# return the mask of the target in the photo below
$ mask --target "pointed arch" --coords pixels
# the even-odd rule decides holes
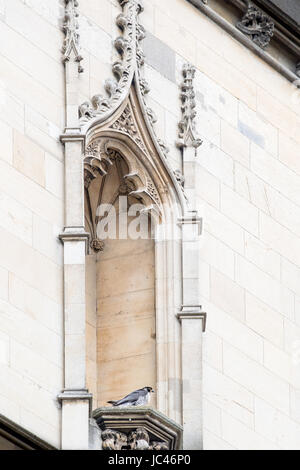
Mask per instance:
[[[81,131],[85,138],[84,168],[85,172],[85,189],[88,196],[90,184],[100,175],[105,178],[119,159],[124,162],[123,168],[129,169],[122,176],[125,183],[129,183],[129,193],[144,204],[145,210],[155,214],[155,291],[157,398],[157,409],[178,422],[182,421],[180,326],[176,315],[182,308],[182,225],[178,223],[187,211],[187,207],[181,175],[173,171],[168,162],[168,150],[165,144],[157,138],[154,127],[155,115],[146,102],[146,95],[150,88],[140,72],[145,59],[140,44],[145,35],[144,28],[138,23],[138,17],[142,10],[141,3],[137,0],[118,0],[124,11],[117,17],[117,23],[123,35],[115,41],[115,46],[120,55],[120,61],[113,63],[113,71],[118,80],[108,79],[105,86],[108,96],[97,95],[80,106]],[[92,237],[91,249],[101,252],[101,240],[97,240],[95,227],[92,222],[97,218],[91,212],[89,226]]]
[[[186,202],[182,188],[176,179],[175,175],[169,167],[164,156],[157,150],[158,144],[150,133],[136,96],[136,91],[133,87],[124,103],[120,107],[107,121],[101,122],[94,121],[86,133],[86,148],[84,160],[85,176],[85,186],[87,191],[92,181],[99,175],[107,175],[118,157],[124,161],[129,172],[124,175],[125,181],[131,184],[130,194],[135,196],[155,218],[155,302],[156,334],[157,406],[159,410],[177,421],[181,422],[180,336],[180,326],[175,314],[180,310],[182,302],[181,235],[181,228],[177,223],[184,214]],[[101,250],[101,241],[92,236],[92,247]]]

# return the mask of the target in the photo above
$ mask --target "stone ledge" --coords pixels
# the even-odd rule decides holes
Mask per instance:
[[[182,447],[182,439],[183,427],[153,408],[147,407],[132,407],[124,408],[104,407],[98,409],[93,412],[93,417],[102,432],[103,448],[108,450],[141,449],[137,436],[141,436],[140,441],[144,443],[144,449],[171,450],[180,450]]]
[[[60,141],[64,144],[70,142],[80,142],[84,143],[85,141],[85,135],[83,134],[81,134],[81,129],[79,128],[75,128],[73,129],[66,129],[64,133],[60,135]]]
[[[61,243],[69,242],[73,242],[84,241],[86,244],[86,254],[88,254],[89,247],[90,235],[89,233],[85,231],[84,227],[65,227],[63,233],[59,234],[59,239],[63,242]]]
[[[92,404],[93,394],[89,393],[87,389],[77,390],[72,390],[64,389],[57,397],[57,398],[60,402],[67,401],[76,401],[80,400],[89,402],[89,414],[91,417],[92,411]]]
[[[181,311],[177,314],[177,317],[180,321],[188,319],[191,320],[202,320],[203,324],[203,331],[204,333],[206,329],[207,317],[207,313],[203,312],[201,306],[183,306]]]

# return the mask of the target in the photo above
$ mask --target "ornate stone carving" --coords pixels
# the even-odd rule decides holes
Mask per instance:
[[[80,112],[80,117],[83,124],[94,117],[103,115],[109,109],[118,107],[126,95],[132,80],[134,72],[134,65],[136,58],[137,43],[142,39],[141,34],[137,34],[137,28],[138,16],[142,10],[140,2],[136,0],[119,0],[120,5],[123,7],[123,13],[117,16],[116,23],[124,35],[119,37],[114,42],[114,46],[120,55],[120,59],[113,64],[112,69],[116,79],[109,78],[105,83],[105,89],[109,98],[102,97],[98,100],[99,94],[92,98],[90,105],[93,110],[93,114],[89,112],[85,113]]]
[[[180,185],[181,185],[183,189],[184,188],[185,180],[185,178],[181,171],[178,169],[174,171],[174,172],[176,179]]]
[[[162,139],[157,139],[157,142],[161,150],[165,157],[166,159],[167,157],[167,155],[170,151],[169,147],[166,144]]]
[[[157,191],[154,184],[153,183],[150,179],[151,178],[147,178],[147,191],[151,198],[159,205],[161,204],[160,199]]]
[[[91,182],[95,179],[97,175],[96,174],[89,171],[85,170],[84,175],[84,185],[85,189],[88,189],[90,186]]]
[[[117,121],[115,121],[111,127],[111,128],[124,132],[128,135],[135,141],[137,145],[145,151],[145,147],[137,129],[136,125],[132,116],[131,111],[129,105],[127,105],[124,110],[122,114]]]
[[[104,241],[101,240],[97,238],[95,238],[91,241],[90,246],[91,248],[94,252],[98,253],[104,251],[105,245]]]
[[[63,27],[63,30],[65,34],[65,38],[63,48],[63,61],[65,62],[70,60],[72,52],[73,52],[75,60],[78,64],[78,72],[80,73],[84,71],[80,63],[83,59],[80,53],[79,35],[78,10],[79,5],[78,0],[65,0],[65,15]]]
[[[193,85],[196,70],[195,67],[188,63],[183,66],[183,74],[184,80],[181,86],[181,95],[180,95],[182,103],[181,110],[182,108],[182,119],[179,124],[179,140],[177,144],[180,148],[191,146],[197,148],[202,144],[202,139],[197,138],[195,129],[196,107],[194,84]]]
[[[148,432],[145,428],[140,426],[131,432],[127,435],[121,432],[115,430],[107,429],[102,432],[102,449],[105,450],[148,450],[169,450],[169,446],[167,442],[160,442],[156,441],[150,442],[150,437]]]
[[[106,407],[97,409],[93,412],[93,416],[96,421],[98,426],[102,433],[103,449],[110,450],[178,450],[182,448],[182,436],[183,428],[179,425],[158,411],[148,407],[135,407],[117,408]]]
[[[157,122],[157,118],[155,113],[151,108],[147,108],[146,111],[147,114],[151,123],[154,124]]]
[[[90,119],[94,117],[95,115],[95,113],[93,107],[89,101],[86,101],[79,106],[79,117],[82,118]]]
[[[115,77],[105,81],[105,87],[108,97],[101,95],[95,95],[91,100],[82,104],[79,109],[79,115],[82,125],[95,118],[102,115],[108,111],[116,110],[127,96],[135,74],[136,74],[136,83],[140,90],[145,111],[145,115],[148,119],[150,125],[155,135],[154,125],[156,121],[156,117],[154,111],[148,107],[144,96],[149,93],[150,89],[148,83],[141,74],[141,69],[144,64],[145,58],[141,45],[142,40],[146,37],[145,28],[138,22],[139,15],[143,10],[141,2],[137,0],[118,0],[124,12],[118,15],[116,22],[122,33],[114,42],[114,46],[121,58],[113,63],[112,70]],[[162,153],[167,157],[168,152],[168,148],[161,140],[157,139],[157,142]],[[135,136],[134,140],[140,147],[142,144],[142,139],[137,138],[137,134],[129,133],[131,137]]]
[[[100,220],[91,203],[91,197],[89,189],[92,182],[99,176],[107,176],[110,165],[116,165],[119,178],[119,188],[114,194],[111,201],[107,201],[113,206],[118,195],[133,197],[143,204],[145,208],[140,212],[145,212],[155,216],[161,217],[161,200],[157,189],[153,181],[139,161],[135,159],[127,161],[129,172],[122,173],[120,162],[127,158],[114,148],[114,144],[99,138],[91,142],[87,148],[84,163],[84,175],[86,206],[87,207],[86,220],[87,228],[91,235],[91,240],[90,247],[96,254],[104,250],[104,242],[98,238],[97,231],[97,226]],[[139,138],[134,134],[135,128],[131,121],[131,114],[126,112],[122,119],[118,123],[118,129],[124,132],[133,133],[133,139]],[[101,184],[98,201],[101,200],[100,193],[104,190]],[[145,160],[148,157],[144,156]]]
[[[262,48],[266,48],[270,42],[273,35],[275,26],[273,21],[263,12],[249,1],[247,0],[247,10],[243,17],[241,21],[236,24],[237,28],[245,34],[251,37],[252,41]]]
[[[122,448],[127,446],[127,438],[126,434],[116,431],[109,429],[105,429],[107,430],[103,431],[101,436],[102,438],[102,449],[105,450],[122,450]]]
[[[140,87],[142,95],[145,95],[149,93],[150,92],[150,88],[148,83],[146,79],[145,78],[141,78],[140,81]]]
[[[163,450],[170,450],[168,444],[165,442],[159,442],[153,441],[150,446],[149,449],[150,450],[162,451]]]

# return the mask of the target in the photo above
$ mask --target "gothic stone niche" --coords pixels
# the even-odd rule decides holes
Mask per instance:
[[[144,211],[147,205],[151,208],[159,196],[152,180],[139,162],[129,160],[129,153],[124,155],[104,145],[105,141],[97,141],[88,150],[85,162],[85,203],[86,229],[91,235],[90,253],[87,257],[86,279],[88,331],[89,337],[87,343],[88,353],[87,357],[88,387],[93,393],[96,403],[96,407],[105,406],[108,400],[127,395],[128,391],[142,388],[146,383],[155,388],[157,372],[156,359],[155,271],[155,245],[152,231],[154,222],[147,210],[139,217],[143,222],[142,236],[137,238],[131,236],[130,231],[138,217],[131,213],[131,209]],[[111,217],[110,232],[108,237],[98,227]],[[124,119],[125,127],[131,132],[130,120]],[[152,405],[156,407],[156,395],[152,399]],[[104,212],[97,211],[102,205]]]
[[[182,427],[159,412],[149,407],[139,407],[135,408],[100,408],[92,414],[102,432],[102,450],[180,450],[182,447]]]

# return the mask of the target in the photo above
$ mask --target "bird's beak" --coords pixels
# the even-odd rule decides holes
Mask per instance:
[[[155,391],[153,390],[150,392],[155,393]]]

